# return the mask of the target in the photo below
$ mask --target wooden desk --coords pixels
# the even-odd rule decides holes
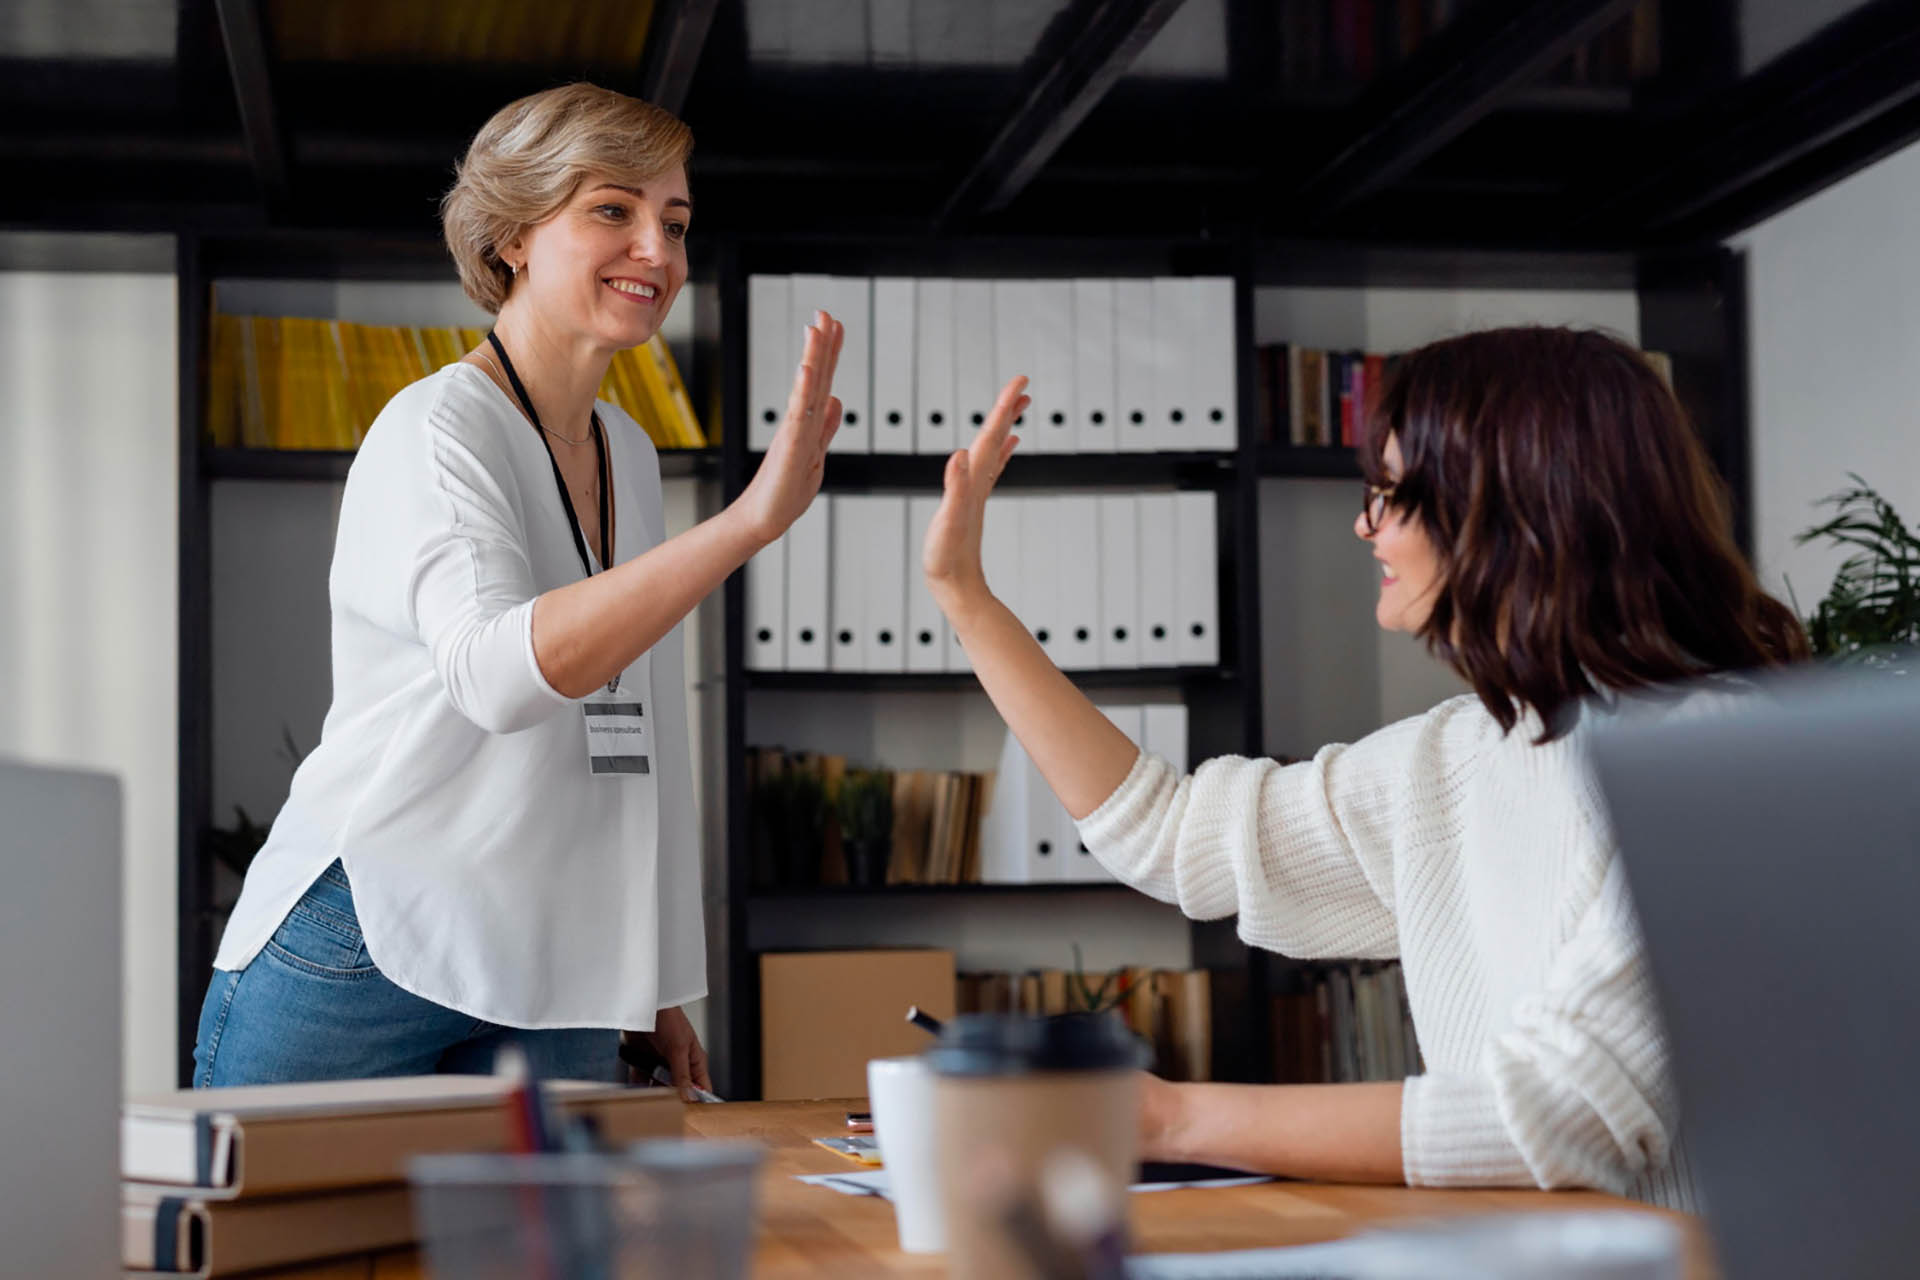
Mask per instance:
[[[945,1276],[944,1259],[899,1252],[892,1205],[879,1198],[849,1196],[794,1181],[794,1174],[845,1173],[859,1166],[812,1143],[813,1137],[845,1134],[844,1111],[865,1107],[857,1102],[739,1103],[688,1107],[689,1133],[710,1138],[755,1138],[769,1148],[759,1200],[759,1240],[752,1274],[755,1280],[793,1280],[800,1277]],[[1143,1194],[1132,1201],[1136,1249],[1157,1252],[1194,1252],[1320,1242],[1394,1220],[1503,1211],[1550,1210],[1662,1211],[1600,1193],[1509,1190],[1451,1191],[1289,1182],[1240,1187]],[[1687,1280],[1713,1280],[1717,1276],[1703,1225],[1686,1215],[1672,1214],[1688,1239]],[[384,1256],[351,1276],[380,1280],[418,1280],[422,1273],[413,1254]],[[312,1280],[333,1280],[348,1273],[315,1268]]]
[[[769,1148],[759,1207],[760,1235],[753,1274],[756,1280],[867,1275],[944,1276],[944,1259],[899,1252],[892,1206],[879,1198],[847,1196],[794,1181],[794,1174],[846,1172],[859,1166],[813,1144],[811,1138],[845,1133],[844,1111],[865,1106],[858,1103],[741,1103],[688,1108],[689,1131],[708,1137],[752,1137]],[[1600,1210],[1663,1212],[1598,1192],[1452,1191],[1290,1183],[1144,1194],[1132,1198],[1136,1249],[1157,1252],[1192,1252],[1319,1242],[1347,1235],[1361,1228],[1398,1219],[1519,1210]],[[1688,1280],[1711,1280],[1716,1275],[1703,1226],[1695,1219],[1674,1213],[1689,1238]]]

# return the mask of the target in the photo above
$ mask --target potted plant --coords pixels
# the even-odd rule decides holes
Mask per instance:
[[[892,776],[884,770],[849,770],[841,781],[836,799],[849,884],[870,887],[884,885],[891,852],[892,804]]]
[[[1821,658],[1888,669],[1905,668],[1920,639],[1920,529],[1910,529],[1890,504],[1856,474],[1849,474],[1853,487],[1822,500],[1821,505],[1835,507],[1834,518],[1798,535],[1796,542],[1802,545],[1819,538],[1854,550],[1838,569],[1828,592],[1806,623],[1813,652]]]

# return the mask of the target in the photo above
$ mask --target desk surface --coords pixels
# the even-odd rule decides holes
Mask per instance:
[[[794,1181],[795,1174],[845,1172],[857,1165],[811,1143],[814,1137],[844,1133],[844,1112],[859,1103],[759,1103],[689,1107],[689,1131],[708,1137],[751,1137],[766,1143],[769,1152],[760,1205],[760,1236],[754,1280],[875,1274],[944,1276],[943,1259],[899,1253],[892,1206],[880,1199],[846,1196]],[[1336,1238],[1373,1224],[1399,1219],[1498,1211],[1598,1209],[1647,1212],[1647,1207],[1597,1192],[1451,1191],[1288,1182],[1137,1195],[1132,1204],[1137,1249],[1158,1252],[1188,1252],[1309,1243]],[[1715,1275],[1704,1229],[1696,1219],[1676,1214],[1689,1241],[1688,1280],[1711,1280]]]
[[[756,1138],[769,1148],[762,1182],[754,1280],[881,1275],[944,1276],[943,1258],[900,1253],[891,1205],[878,1198],[848,1196],[794,1181],[797,1174],[846,1172],[859,1166],[812,1143],[812,1138],[845,1133],[844,1111],[864,1105],[857,1102],[739,1103],[688,1107],[688,1131],[699,1136]],[[1590,1209],[1629,1212],[1663,1212],[1601,1193],[1510,1190],[1454,1191],[1288,1182],[1237,1188],[1213,1188],[1139,1195],[1132,1203],[1137,1249],[1156,1252],[1194,1252],[1320,1242],[1393,1220],[1502,1211]],[[1688,1239],[1687,1280],[1713,1280],[1717,1276],[1704,1228],[1696,1219],[1675,1214]],[[417,1280],[422,1273],[414,1255],[409,1253],[382,1258],[369,1271],[376,1280]]]

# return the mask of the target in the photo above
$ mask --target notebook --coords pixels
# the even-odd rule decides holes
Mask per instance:
[[[121,1111],[121,1167],[125,1180],[194,1188],[197,1199],[236,1198],[300,1193],[404,1181],[407,1159],[421,1153],[507,1150],[512,1145],[509,1115],[503,1101],[512,1082],[492,1076],[428,1076],[178,1091],[126,1100]],[[680,1136],[684,1106],[675,1091],[572,1081],[544,1082],[551,1103],[571,1115],[591,1116],[604,1143],[619,1145],[644,1138]]]
[[[406,1245],[415,1239],[409,1189],[402,1186],[289,1198],[245,1201],[204,1200],[160,1194],[162,1188],[132,1184],[122,1190],[122,1265],[129,1270],[192,1276],[224,1275]]]

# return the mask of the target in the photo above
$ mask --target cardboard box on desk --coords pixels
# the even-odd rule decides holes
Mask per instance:
[[[916,1005],[938,1018],[950,1018],[954,1014],[955,978],[953,952],[933,949],[771,953],[761,955],[762,1096],[767,1100],[857,1097],[866,1095],[866,1064],[871,1058],[907,1055],[923,1051],[929,1044],[928,1034],[904,1020],[909,1005]]]

